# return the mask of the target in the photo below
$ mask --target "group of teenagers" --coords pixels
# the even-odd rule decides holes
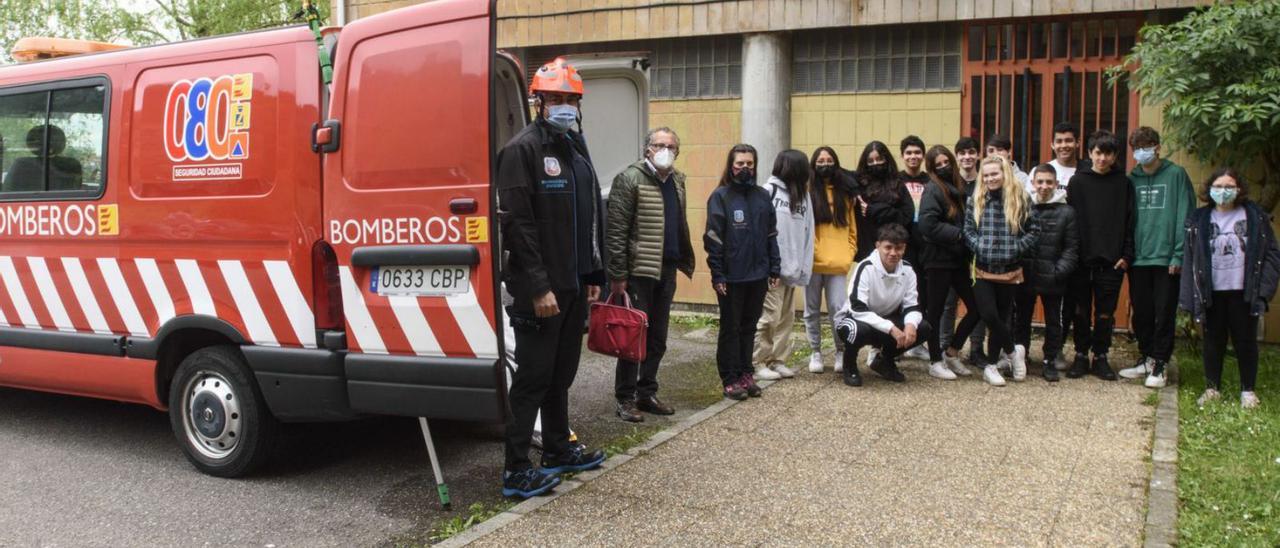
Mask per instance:
[[[798,150],[781,151],[765,184],[757,185],[756,150],[747,144],[731,148],[719,186],[708,200],[704,245],[720,307],[718,362],[725,397],[740,399],[760,394],[756,381],[793,377],[787,364],[796,288],[804,288],[804,321],[812,351],[808,370],[823,372],[821,304],[826,303],[835,344],[834,369],[850,387],[864,384],[857,359],[860,350],[870,346],[866,367],[888,381],[905,382],[897,361],[903,355],[928,360],[928,375],[948,381],[973,374],[972,365],[991,386],[1026,380],[1033,314],[1039,301],[1045,328],[1040,374],[1049,382],[1092,375],[1104,380],[1141,379],[1148,388],[1165,387],[1179,303],[1203,326],[1206,390],[1199,401],[1218,399],[1227,340],[1234,344],[1240,370],[1242,407],[1256,407],[1257,326],[1280,281],[1280,255],[1268,213],[1248,199],[1246,182],[1233,168],[1219,168],[1205,181],[1201,208],[1186,170],[1161,155],[1160,135],[1150,127],[1139,127],[1128,136],[1136,167],[1126,175],[1118,136],[1101,129],[1087,138],[1087,160],[1079,159],[1079,132],[1070,122],[1053,127],[1053,159],[1025,173],[1011,158],[1011,141],[1000,134],[989,137],[983,158],[976,140],[962,137],[951,150],[910,135],[900,142],[901,172],[884,142],[866,144],[853,172],[843,169],[833,148],[820,147],[808,156]],[[1108,358],[1122,284],[1127,274],[1139,359],[1116,374]],[[1074,331],[1074,360],[1062,354],[1067,331]],[[963,303],[966,313],[955,323],[956,301]],[[959,355],[967,337],[971,342],[967,361]]]
[[[1091,135],[1083,161],[1076,127],[1061,123],[1053,129],[1053,160],[1024,173],[1012,160],[1010,139],[996,134],[982,151],[972,138],[961,138],[951,150],[910,136],[900,142],[901,170],[884,142],[868,143],[853,170],[844,169],[834,148],[780,152],[764,178],[756,149],[744,143],[730,148],[718,186],[707,199],[703,244],[720,315],[716,360],[725,397],[739,399],[762,395],[757,380],[788,377],[796,288],[804,288],[804,321],[812,353],[809,371],[823,372],[823,304],[835,339],[834,368],[848,385],[861,386],[858,351],[871,346],[866,367],[888,381],[905,381],[896,361],[905,354],[929,360],[928,374],[946,381],[973,374],[971,365],[993,386],[1026,379],[1032,314],[1038,300],[1044,312],[1043,376],[1117,378],[1108,360],[1118,296],[1127,273],[1141,360],[1119,374],[1162,387],[1172,350],[1178,303],[1203,324],[1206,389],[1201,402],[1218,398],[1227,337],[1236,347],[1244,407],[1256,406],[1257,325],[1280,281],[1280,256],[1268,213],[1248,199],[1248,185],[1238,172],[1224,167],[1208,177],[1198,205],[1188,173],[1160,155],[1160,138],[1152,128],[1139,128],[1128,138],[1137,166],[1125,175],[1117,136],[1103,130]],[[606,199],[581,128],[584,83],[575,68],[560,57],[536,70],[529,87],[536,120],[517,133],[498,153],[495,177],[504,316],[504,348],[510,373],[502,493],[516,498],[543,495],[560,483],[560,475],[600,467],[607,455],[578,441],[568,425],[569,392],[578,369],[589,304],[604,298],[629,303],[647,314],[646,352],[643,361],[617,360],[614,390],[617,417],[631,423],[676,411],[658,398],[658,379],[679,272],[692,279],[696,261],[688,218],[685,174],[679,170],[680,138],[670,127],[649,130],[639,159],[614,177]],[[1065,333],[1074,330],[1075,360],[1062,356]],[[543,449],[539,467],[529,459],[533,444]],[[959,355],[966,339],[971,342],[967,363]],[[956,323],[960,302],[967,312]]]

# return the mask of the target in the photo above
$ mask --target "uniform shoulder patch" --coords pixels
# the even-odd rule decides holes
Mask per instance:
[[[557,158],[553,157],[544,157],[544,171],[549,176],[559,176],[562,172],[560,164]]]

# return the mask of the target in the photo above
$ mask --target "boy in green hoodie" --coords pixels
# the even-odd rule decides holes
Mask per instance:
[[[1133,267],[1128,271],[1130,298],[1133,308],[1133,325],[1141,355],[1136,365],[1118,372],[1121,377],[1132,379],[1146,377],[1145,386],[1156,388],[1165,386],[1165,369],[1172,352],[1184,241],[1183,226],[1188,215],[1197,205],[1191,180],[1183,168],[1160,156],[1160,136],[1153,128],[1144,126],[1133,130],[1128,141],[1137,165],[1128,176],[1134,184],[1137,201],[1137,217],[1134,237],[1135,253]]]

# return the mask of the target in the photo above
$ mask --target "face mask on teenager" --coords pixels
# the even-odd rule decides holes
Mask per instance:
[[[1237,189],[1233,188],[1226,188],[1212,187],[1210,190],[1210,197],[1217,205],[1226,205],[1229,203],[1233,203],[1237,195]]]
[[[945,167],[941,168],[937,168],[935,171],[938,178],[945,182],[953,182],[953,170],[949,167]]]
[[[1156,152],[1154,147],[1147,148],[1134,149],[1133,156],[1137,164],[1144,165],[1148,164],[1154,160],[1156,156]]]
[[[748,168],[744,168],[738,170],[733,173],[733,180],[735,184],[745,186],[755,186],[755,175],[754,171]]]
[[[655,167],[661,170],[666,170],[671,168],[675,159],[675,155],[671,149],[664,148],[653,154],[652,161]]]
[[[564,104],[562,105],[551,105],[547,107],[547,121],[553,128],[560,132],[568,131],[577,120],[579,112],[577,108],[571,105]]]
[[[835,174],[835,165],[820,165],[816,166],[815,170],[818,176],[824,179],[832,178]]]
[[[882,164],[868,165],[867,170],[870,176],[877,179],[887,179],[891,173],[889,165],[886,163],[880,163]]]

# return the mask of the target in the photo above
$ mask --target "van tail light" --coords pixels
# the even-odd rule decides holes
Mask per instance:
[[[312,270],[313,294],[315,313],[315,326],[317,330],[339,330],[343,328],[343,318],[342,299],[338,265],[336,255],[331,246],[323,241],[317,241],[312,248]]]

